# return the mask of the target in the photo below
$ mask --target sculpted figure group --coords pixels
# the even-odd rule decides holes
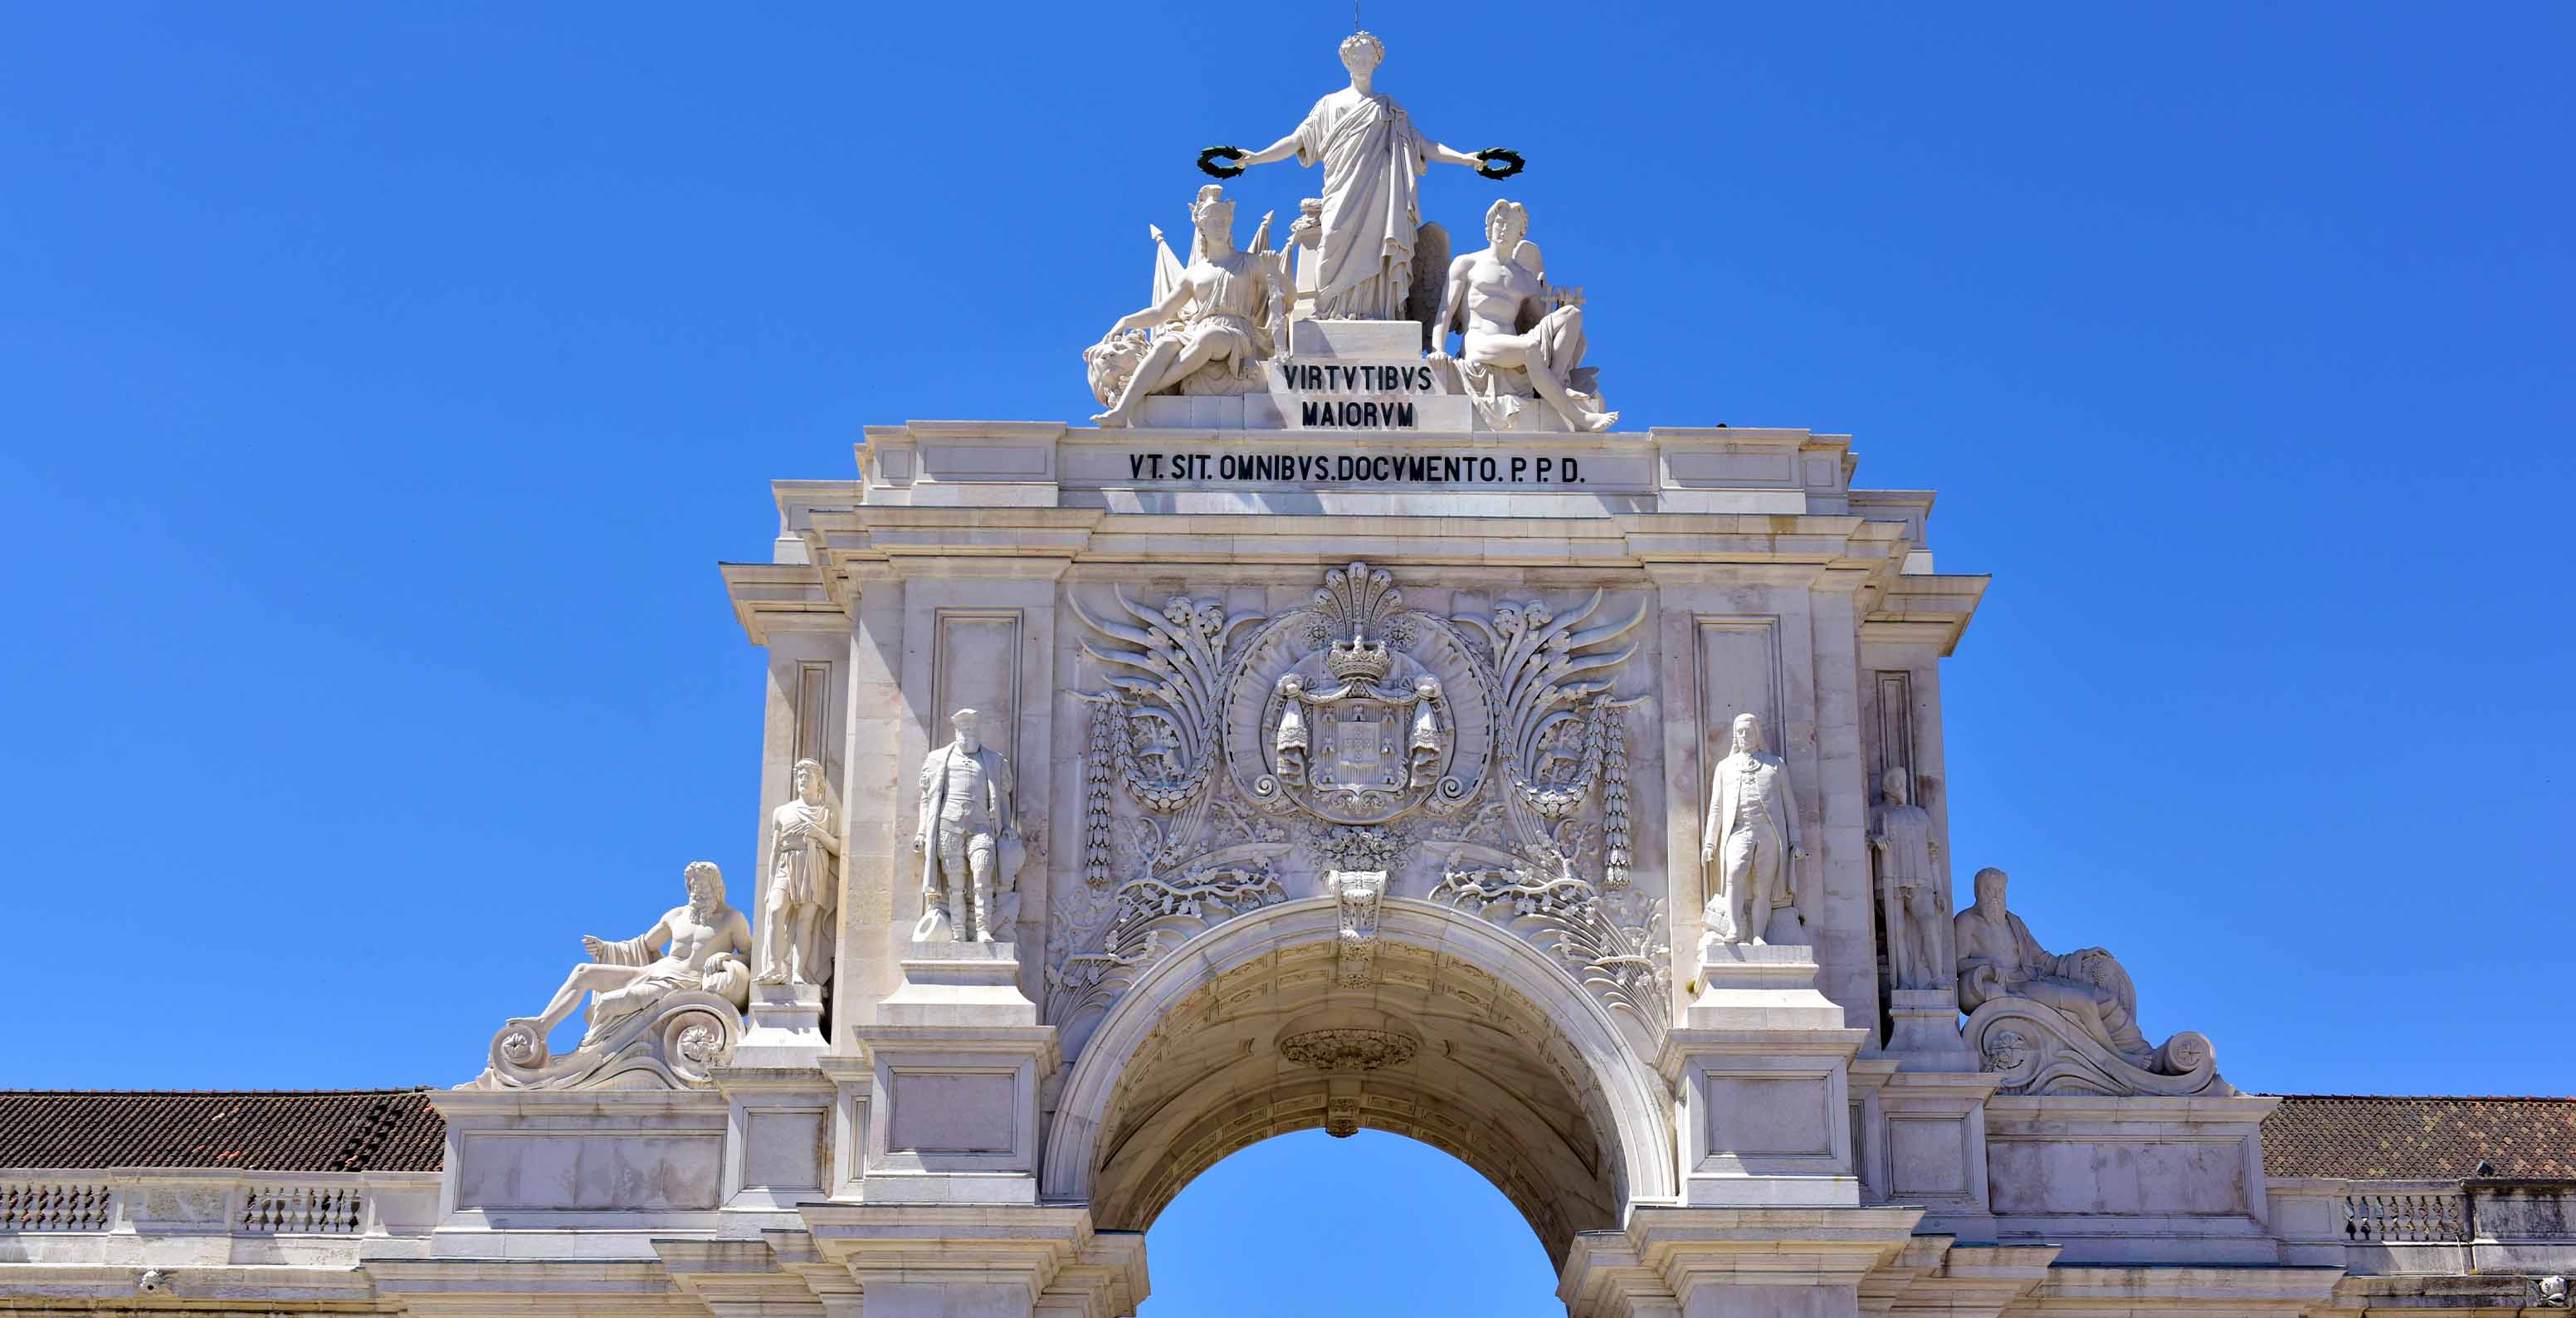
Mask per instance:
[[[712,862],[692,862],[683,874],[687,897],[632,939],[582,938],[591,960],[574,968],[539,1014],[510,1020],[495,1038],[485,1087],[537,1088],[606,1083],[640,1066],[692,1084],[732,1049],[753,984],[819,985],[830,978],[842,847],[824,765],[807,758],[794,765],[792,798],[771,812],[761,934],[726,900],[722,874]],[[2040,1032],[2086,1039],[2109,1055],[2094,1071],[2129,1074],[2137,1083],[2188,1084],[2209,1076],[2206,1041],[2187,1034],[2157,1049],[2138,1030],[2135,988],[2117,960],[2101,948],[2051,953],[2006,906],[2007,875],[1992,867],[1975,875],[1975,903],[1953,916],[1933,817],[1912,799],[1912,773],[1899,765],[1882,775],[1882,799],[1867,837],[1886,904],[1890,985],[1901,990],[1955,989],[1964,1012],[2011,1001],[2046,1009],[1984,1028],[1989,1061],[2026,1056],[2034,1023],[2063,1021]],[[915,940],[993,942],[1014,937],[1011,892],[1024,854],[1010,759],[983,741],[983,715],[963,708],[950,717],[955,736],[923,759],[913,848],[921,857],[922,914]],[[1808,857],[1789,764],[1766,746],[1762,719],[1748,711],[1730,721],[1727,753],[1713,765],[1701,857],[1708,876],[1701,963],[1719,946],[1808,943],[1798,865]],[[1384,731],[1383,769],[1417,786],[1446,748],[1438,681],[1422,674],[1407,688],[1372,685],[1385,675],[1360,660],[1384,652],[1355,634],[1342,685],[1312,692],[1296,673],[1279,679],[1280,711],[1273,733],[1282,778],[1307,778],[1319,711],[1359,692],[1402,716]],[[545,1041],[589,997],[579,1049],[557,1059]]]
[[[1971,1014],[1990,1003],[2019,1002],[2047,1009],[2040,1019],[2065,1022],[2062,1032],[2090,1040],[2119,1064],[2094,1068],[2092,1085],[2211,1083],[2205,1039],[2186,1033],[2158,1049],[2139,1032],[2135,988],[2116,958],[2100,947],[2061,954],[2046,950],[2005,904],[2008,877],[1998,868],[1982,869],[1975,877],[1976,903],[1954,916],[1932,815],[1912,800],[1912,773],[1892,765],[1881,777],[1882,799],[1868,837],[1885,906],[1884,930],[1891,988],[1910,991],[1955,989],[1960,1009]],[[1805,942],[1796,866],[1806,857],[1788,765],[1765,748],[1759,716],[1746,712],[1731,722],[1729,753],[1715,764],[1700,857],[1708,872],[1700,960],[1705,968],[1716,946]],[[2000,1026],[1997,1051],[2020,1056],[2030,1045]]]
[[[1373,85],[1386,46],[1371,33],[1357,32],[1338,47],[1350,84],[1319,99],[1293,131],[1257,151],[1212,147],[1231,167],[1201,166],[1225,178],[1279,159],[1323,167],[1322,197],[1304,201],[1280,249],[1270,250],[1268,214],[1247,250],[1232,246],[1233,205],[1216,186],[1202,187],[1190,211],[1195,234],[1186,263],[1159,247],[1151,305],[1120,318],[1084,355],[1090,383],[1104,409],[1092,418],[1102,428],[1136,425],[1145,399],[1158,394],[1213,395],[1254,393],[1269,388],[1262,366],[1290,355],[1292,319],[1418,322],[1442,392],[1469,395],[1485,429],[1520,430],[1533,404],[1576,433],[1606,431],[1618,418],[1602,402],[1595,369],[1585,366],[1581,290],[1549,284],[1522,205],[1497,202],[1485,217],[1486,248],[1450,261],[1445,231],[1422,220],[1419,181],[1433,162],[1466,166],[1491,179],[1518,170],[1512,152],[1462,152],[1423,135],[1400,102]],[[1453,331],[1463,339],[1457,356],[1446,350]],[[1512,165],[1500,173],[1487,166],[1505,157]]]

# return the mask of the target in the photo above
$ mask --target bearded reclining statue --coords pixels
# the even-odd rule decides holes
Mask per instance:
[[[2005,905],[2008,875],[1990,866],[1975,876],[1976,902],[1954,919],[1959,1002],[1969,1014],[1965,1029],[1967,1045],[1985,1058],[1986,1069],[2006,1075],[2003,1092],[2041,1094],[2225,1095],[2236,1092],[2216,1075],[2210,1041],[2196,1032],[2177,1033],[2160,1047],[2148,1044],[2138,1027],[2134,984],[2115,958],[2099,947],[2063,954],[2049,953]]]
[[[461,1089],[678,1088],[705,1084],[708,1067],[724,1063],[740,1038],[752,975],[745,958],[753,948],[749,922],[726,901],[721,871],[709,861],[688,864],[684,876],[689,901],[664,913],[643,935],[620,941],[583,936],[593,962],[576,966],[538,1016],[510,1019],[493,1038],[487,1071]],[[558,1058],[551,1054],[547,1036],[569,1016],[585,991],[590,994],[586,1030],[576,1051]]]

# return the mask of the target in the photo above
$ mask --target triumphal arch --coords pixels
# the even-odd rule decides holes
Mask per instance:
[[[1223,179],[1294,157],[1322,191],[1284,229],[1246,228],[1223,181],[1174,186],[1188,251],[1159,245],[1147,300],[1064,364],[1100,410],[1093,423],[965,420],[870,426],[842,476],[777,481],[771,561],[723,566],[736,620],[767,659],[757,873],[731,876],[682,856],[636,893],[632,937],[587,937],[558,988],[537,981],[457,1089],[376,1100],[335,1160],[231,1178],[170,1168],[12,1171],[0,1298],[394,1312],[1116,1316],[1148,1293],[1143,1232],[1186,1183],[1229,1152],[1283,1131],[1385,1129],[1451,1151],[1527,1215],[1575,1315],[2327,1313],[2545,1303],[2548,1265],[2566,1256],[2563,1183],[2464,1168],[2416,1181],[2340,1148],[2331,1111],[2264,1140],[2283,1099],[2238,1093],[2198,1033],[2146,1034],[2139,987],[2079,930],[2026,927],[2001,869],[1948,847],[1954,780],[1944,762],[1942,672],[1988,582],[1936,564],[1930,491],[1866,489],[1850,438],[1800,429],[1620,425],[1616,364],[1589,351],[1582,233],[1538,239],[1540,216],[1441,163],[1504,181],[1521,158],[1440,145],[1371,81],[1384,48],[1362,33],[1341,47],[1352,80],[1270,148],[1211,148],[1200,167]]]

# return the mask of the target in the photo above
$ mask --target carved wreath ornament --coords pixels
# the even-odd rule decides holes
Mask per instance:
[[[1497,181],[1514,176],[1525,168],[1525,158],[1518,152],[1505,148],[1489,148],[1475,153],[1474,158],[1479,162],[1475,171],[1480,177]],[[1251,153],[1233,145],[1212,145],[1201,150],[1196,157],[1196,168],[1209,175],[1221,179],[1230,179],[1245,173],[1245,167],[1240,165],[1218,165],[1217,160],[1238,160]]]
[[[1357,562],[1328,571],[1307,604],[1272,615],[1230,610],[1217,599],[1174,596],[1151,608],[1113,590],[1113,611],[1071,600],[1085,658],[1106,676],[1106,690],[1090,694],[1084,765],[1084,887],[1070,895],[1051,931],[1048,978],[1053,1019],[1071,1020],[1114,999],[1127,983],[1198,930],[1290,896],[1282,879],[1325,872],[1396,871],[1421,851],[1445,856],[1451,876],[1426,894],[1531,937],[1614,1004],[1663,1014],[1661,907],[1625,885],[1630,861],[1625,739],[1611,677],[1632,655],[1644,608],[1605,618],[1600,592],[1561,616],[1539,599],[1500,601],[1489,615],[1438,616],[1409,607],[1388,572]]]

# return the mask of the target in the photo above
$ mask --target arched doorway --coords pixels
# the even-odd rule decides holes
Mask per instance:
[[[1411,1139],[1368,1129],[1342,1140],[1311,1129],[1269,1139],[1230,1154],[1187,1185],[1158,1218],[1148,1239],[1153,1289],[1137,1318],[1184,1318],[1221,1313],[1233,1318],[1335,1318],[1357,1312],[1415,1315],[1478,1315],[1482,1318],[1564,1318],[1557,1270],[1517,1209],[1478,1173],[1450,1155]]]
[[[1575,1232],[1619,1227],[1630,1204],[1672,1201],[1675,1179],[1669,1091],[1623,1040],[1606,1008],[1533,946],[1490,924],[1429,902],[1386,898],[1366,956],[1350,955],[1332,899],[1292,901],[1230,920],[1186,944],[1138,979],[1091,1033],[1059,1099],[1047,1147],[1042,1193],[1058,1201],[1088,1201],[1100,1230],[1144,1231],[1192,1179],[1235,1150],[1288,1131],[1374,1129],[1417,1139],[1468,1163],[1519,1208],[1553,1261],[1562,1264]]]

